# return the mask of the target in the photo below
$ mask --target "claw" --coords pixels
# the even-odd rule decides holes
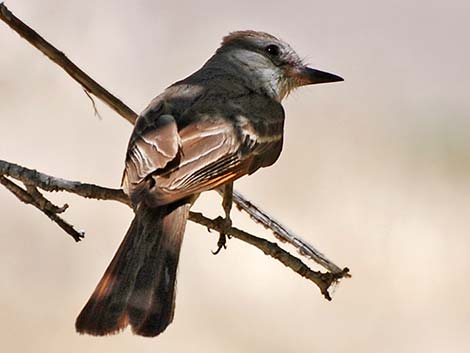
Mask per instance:
[[[211,251],[213,255],[217,255],[223,247],[225,249],[227,248],[226,243],[226,235],[222,233],[221,233],[218,240],[217,245],[218,247],[216,251]]]
[[[225,185],[222,205],[225,213],[225,218],[219,217],[218,219],[221,223],[222,228],[220,234],[217,244],[218,247],[216,251],[212,251],[213,254],[216,255],[219,253],[222,248],[227,249],[226,242],[227,244],[227,238],[230,240],[231,236],[226,234],[231,227],[232,226],[232,222],[230,217],[230,213],[232,205],[233,183],[228,183],[230,184]]]

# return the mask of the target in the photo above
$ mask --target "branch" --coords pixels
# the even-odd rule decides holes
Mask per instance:
[[[277,239],[283,242],[286,242],[294,246],[302,256],[309,258],[333,273],[341,273],[345,271],[335,264],[313,246],[305,241],[300,237],[279,222],[257,206],[245,198],[238,192],[234,190],[233,193],[233,201],[236,205],[238,209],[242,210],[248,213],[251,218],[256,222],[271,230]],[[222,189],[217,189],[218,194],[222,193]],[[349,273],[346,277],[350,277]]]
[[[63,54],[18,18],[14,16],[3,3],[0,3],[0,18],[10,26],[16,32],[62,68],[76,81],[82,85],[87,95],[92,101],[95,113],[97,112],[95,104],[90,95],[91,93],[107,104],[120,115],[133,124],[137,118],[137,114],[133,111],[120,100],[115,97],[84,72]],[[328,259],[324,255],[258,207],[238,192],[234,190],[233,200],[238,208],[248,213],[252,219],[271,230],[278,239],[284,242],[288,242],[298,249],[300,254],[313,260],[325,268],[335,273],[343,271]]]
[[[64,229],[69,229],[57,215],[57,210],[62,210],[45,199],[35,188],[38,187],[47,191],[67,191],[83,197],[117,201],[130,205],[127,197],[121,190],[105,188],[99,186],[56,178],[8,162],[0,161],[0,182],[24,202],[32,204],[44,212]],[[311,278],[320,278],[311,273],[329,277],[331,282],[322,278],[324,284],[320,288],[327,299],[327,288],[334,282],[343,277],[349,276],[347,267],[343,271],[317,250],[270,216],[239,193],[234,191],[233,200],[238,208],[248,213],[250,217],[272,231],[278,239],[289,243],[296,247],[300,254],[313,260],[333,273],[323,274],[309,270],[301,261],[280,248],[275,244],[233,228],[227,233],[258,247],[265,253],[274,257],[300,274],[316,282]],[[0,2],[0,19],[6,23],[16,32],[63,69],[76,81],[81,85],[91,99],[90,93],[106,104],[129,122],[134,123],[137,118],[137,114],[121,101],[104,88],[83,71],[63,54],[23,22],[12,14],[4,4]],[[199,214],[191,213],[190,219],[206,226],[208,221],[212,222],[212,229],[220,229],[220,225],[217,220],[211,220]],[[8,179],[3,174],[14,178],[26,184],[26,190],[20,187]]]
[[[0,182],[19,199],[24,203],[31,204],[43,212],[76,240],[79,241],[84,237],[84,233],[76,231],[74,227],[61,218],[56,214],[65,212],[68,206],[58,207],[54,205],[41,194],[36,188],[40,188],[46,191],[64,191],[88,198],[103,200],[111,200],[123,203],[130,207],[132,206],[125,193],[120,189],[112,189],[100,186],[57,178],[16,164],[0,160]],[[281,248],[276,244],[233,227],[227,228],[223,218],[210,219],[197,212],[190,212],[189,220],[221,233],[237,238],[256,247],[268,255],[276,259],[300,275],[308,279],[317,285],[326,299],[331,300],[328,290],[331,285],[337,282],[342,278],[348,276],[348,268],[335,273],[324,273],[313,271],[300,260]],[[27,188],[25,190],[7,178],[7,176],[23,183]]]
[[[84,183],[76,181],[71,181],[60,178],[53,177],[43,173],[2,160],[0,160],[0,175],[7,175],[20,181],[26,184],[30,183],[48,192],[61,191],[65,191],[76,194],[83,197],[104,200],[112,200],[121,202],[130,205],[127,195],[121,190],[107,188],[101,187],[91,184]]]
[[[221,217],[214,219],[210,219],[197,212],[190,212],[190,220],[203,225],[220,233],[224,232],[227,235],[232,236],[256,247],[268,255],[279,261],[286,266],[301,276],[306,278],[316,284],[325,298],[330,301],[331,297],[328,290],[332,284],[338,283],[341,278],[349,277],[349,269],[345,268],[336,273],[329,272],[325,273],[312,270],[300,260],[281,248],[276,244],[265,239],[257,237],[246,232],[233,227],[226,229],[225,219]]]
[[[6,187],[10,191],[21,201],[27,204],[31,204],[43,212],[48,217],[57,224],[77,242],[81,240],[84,236],[83,232],[75,230],[73,226],[56,214],[64,212],[68,206],[67,204],[60,208],[54,205],[46,199],[35,189],[26,190],[16,184],[2,175],[0,175],[0,183]]]
[[[85,91],[94,95],[101,100],[117,113],[123,117],[131,123],[135,123],[137,118],[137,114],[121,101],[98,83],[66,57],[64,53],[58,50],[43,38],[35,31],[19,19],[12,13],[8,9],[3,3],[0,3],[0,19],[6,23],[11,28],[32,45],[39,50],[55,63],[63,69],[77,82],[83,87]]]

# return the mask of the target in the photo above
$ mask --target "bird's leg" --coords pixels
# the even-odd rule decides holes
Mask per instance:
[[[231,236],[226,234],[227,230],[232,227],[232,222],[230,217],[230,213],[232,208],[233,188],[233,181],[224,185],[224,189],[222,205],[223,209],[224,209],[225,217],[223,221],[223,229],[220,233],[219,239],[217,243],[218,248],[213,254],[215,255],[219,253],[222,248],[226,249],[226,238]]]
[[[231,218],[230,217],[230,213],[232,208],[233,194],[233,182],[231,182],[224,185],[224,192],[222,204],[224,210],[225,216],[224,224],[225,222],[224,228],[227,229],[231,228],[232,224]]]

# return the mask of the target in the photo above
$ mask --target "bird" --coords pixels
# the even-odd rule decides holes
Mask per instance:
[[[134,334],[149,337],[157,336],[164,331],[173,320],[175,310],[176,278],[179,256],[190,208],[198,195],[202,192],[221,187],[230,191],[234,180],[275,163],[282,151],[285,112],[281,103],[294,89],[307,85],[343,81],[340,76],[308,67],[289,44],[268,33],[250,30],[232,32],[225,36],[215,53],[198,71],[166,88],[163,93],[154,98],[138,117],[128,144],[122,181],[122,187],[132,203],[135,216],[121,244],[99,283],[74,323],[78,333],[99,336],[114,334],[129,326]],[[227,225],[231,224],[229,216],[230,205],[224,204]],[[224,243],[219,240],[219,250]]]

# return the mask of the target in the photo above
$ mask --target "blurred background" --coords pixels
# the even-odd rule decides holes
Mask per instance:
[[[278,163],[236,183],[235,187],[327,254],[337,264],[350,267],[354,277],[341,283],[331,303],[324,300],[315,286],[251,246],[232,238],[226,251],[213,257],[217,236],[192,223],[188,225],[179,268],[177,305],[174,323],[162,335],[152,340],[134,336],[128,330],[116,336],[101,338],[76,335],[73,322],[110,261],[133,216],[129,208],[115,202],[87,200],[69,194],[50,195],[55,202],[71,204],[64,217],[87,234],[79,245],[36,209],[21,203],[11,194],[0,187],[0,313],[0,339],[6,352],[324,352],[470,352],[470,255],[470,96],[469,1],[348,1],[336,2],[291,0],[287,3],[268,1],[105,1],[13,0],[6,3],[13,12],[69,56],[77,64],[138,112],[168,85],[198,69],[217,48],[223,35],[238,29],[264,30],[285,39],[314,67],[344,76],[344,83],[306,87],[292,94],[284,103],[287,112],[285,147]],[[77,83],[4,24],[0,22],[0,158],[64,178],[118,188],[131,125],[99,102],[100,119],[94,115],[91,103]],[[195,207],[210,216],[221,214],[220,199],[213,191],[201,197]],[[239,212],[233,212],[235,226],[271,239],[271,235]]]

